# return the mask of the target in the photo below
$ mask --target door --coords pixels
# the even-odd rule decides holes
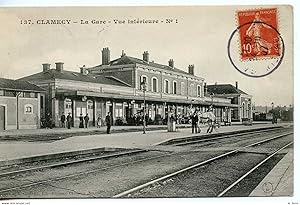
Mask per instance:
[[[0,131],[5,130],[5,107],[0,105]]]

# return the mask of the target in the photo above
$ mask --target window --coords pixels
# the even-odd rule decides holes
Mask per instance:
[[[169,93],[169,80],[164,80],[164,93]]]
[[[71,113],[72,115],[72,103],[71,99],[65,99],[65,112],[66,114]]]
[[[123,104],[121,103],[116,103],[115,106],[115,117],[123,117]]]
[[[245,104],[243,101],[242,106],[242,118],[245,118],[245,107],[246,109]]]
[[[185,93],[185,86],[184,82],[181,82],[181,95],[184,95]]]
[[[80,117],[80,115],[81,113],[84,117],[86,115],[87,111],[85,107],[77,107],[76,110],[76,116],[79,117]]]
[[[24,114],[33,114],[33,106],[30,104],[26,104],[24,107]]]
[[[36,93],[32,92],[24,92],[23,97],[28,98],[36,98]]]
[[[201,97],[201,86],[199,85],[197,85],[197,97]]]
[[[0,96],[4,96],[4,90],[0,90]]]
[[[190,87],[190,96],[194,96],[194,84],[191,84]]]
[[[142,84],[142,82],[145,82],[146,84],[146,92],[148,89],[148,81],[147,83],[148,79],[147,76],[143,75],[140,77],[140,90],[142,90],[143,89]]]
[[[15,97],[15,93],[14,92],[5,90],[4,93],[5,96],[11,97]]]
[[[158,92],[158,81],[156,77],[153,77],[152,80],[152,92]]]
[[[93,109],[94,105],[93,107],[93,101],[89,100],[87,102],[87,108],[89,109]]]
[[[28,98],[30,97],[30,94],[28,92],[24,92],[23,97]]]
[[[177,94],[177,82],[175,81],[173,81],[173,94]]]
[[[66,109],[71,109],[72,107],[71,103],[66,103]]]

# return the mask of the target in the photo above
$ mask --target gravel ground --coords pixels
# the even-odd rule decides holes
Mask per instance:
[[[265,133],[263,134],[257,134],[249,136],[243,137],[245,136],[240,137],[230,138],[223,139],[215,141],[208,142],[206,143],[201,143],[199,146],[198,144],[190,145],[194,148],[198,148],[203,147],[207,148],[208,147],[212,148],[215,147],[220,147],[220,144],[227,145],[225,144],[230,144],[230,147],[240,147],[245,146],[249,144],[257,142],[257,141],[267,139],[271,137],[272,135],[273,134]],[[280,133],[276,133],[276,135],[283,134],[282,132]],[[290,136],[292,136],[291,134]]]
[[[254,138],[241,142],[224,141],[216,143],[211,146],[200,147],[194,146],[189,146],[168,152],[156,151],[107,159],[99,160],[55,168],[25,173],[18,176],[1,178],[0,189],[0,198],[75,198],[110,197],[136,186],[210,158],[223,153],[241,144],[249,144],[249,140],[258,141]],[[265,153],[271,150],[294,137],[290,136],[263,144],[265,151],[261,147],[250,148],[252,153],[241,153],[236,157],[228,157],[219,161],[179,175],[171,179],[147,188],[131,196],[132,197],[192,197],[215,196],[227,185],[243,174],[247,170],[256,164],[265,157]],[[23,185],[33,182],[37,182],[42,180],[51,180],[49,182],[24,188],[3,192],[1,190],[11,187]],[[80,175],[64,179],[58,179],[56,178],[74,174],[81,173]],[[150,157],[156,157],[155,159],[145,160],[138,163],[129,163],[138,160],[142,160]],[[172,155],[156,158],[167,153]],[[90,172],[88,171],[97,169],[97,171]]]
[[[180,174],[176,176],[150,186],[128,196],[129,197],[139,198],[142,197],[150,198],[155,197],[212,197],[216,196],[236,180],[261,161],[266,158],[268,153],[276,150],[291,141],[294,137],[290,135],[261,145],[262,146],[256,146],[257,152],[253,153],[241,152],[236,155],[232,155],[223,159],[214,162],[208,165],[197,168]],[[282,156],[279,155],[271,160],[261,168],[261,170],[250,176],[246,180],[241,189],[237,188],[232,194],[232,196],[248,196],[255,187],[263,178],[276,164],[281,158]],[[270,151],[265,154],[259,152],[262,148]]]
[[[35,161],[9,165],[4,166],[0,166],[0,174],[2,173],[32,168],[54,164],[66,162],[71,162],[77,160],[88,159],[86,158],[105,156],[109,155],[122,153],[131,151],[135,151],[138,149],[130,149],[132,150],[126,149],[121,148],[119,149],[104,151],[105,150],[84,154],[79,154],[75,156],[67,156],[56,158],[44,160]]]
[[[42,185],[28,187],[23,189],[19,189],[0,193],[1,198],[62,198],[103,197],[110,197],[123,191],[147,181],[188,166],[197,162],[204,160],[223,152],[191,152],[185,152],[175,153],[169,156],[127,165],[108,169],[91,173],[85,174],[79,176],[61,180],[55,180]],[[82,172],[101,167],[108,166],[112,166],[127,162],[134,160],[138,160],[136,156],[128,156],[126,157],[121,157],[111,160],[103,160],[91,163],[80,164],[63,168],[54,169],[43,171],[39,171],[25,175],[19,176],[14,179],[1,179],[4,183],[0,185],[2,189],[13,186],[24,185],[30,182],[48,179],[52,179],[55,177],[64,176],[78,171]],[[138,154],[145,156],[142,158],[153,156],[157,156],[163,154],[158,152],[147,152],[149,153]]]
[[[184,173],[178,175],[167,180],[153,185],[131,195],[130,197],[144,197],[148,198],[157,197],[215,197],[232,183],[245,173],[245,172],[265,158],[265,155],[257,154],[239,153],[239,154],[219,160],[218,161],[205,166],[200,167]],[[246,158],[248,160],[243,160]]]
[[[103,159],[85,162],[71,165],[52,168],[44,170],[38,170],[30,172],[26,172],[13,177],[9,176],[1,178],[0,189],[1,190],[12,187],[23,185],[29,182],[36,182],[42,180],[50,180],[55,178],[74,174],[107,167],[114,166],[130,161],[141,160],[150,157],[160,156],[167,153],[157,151],[149,152],[140,153],[133,155],[129,155],[123,156],[107,159]],[[1,197],[1,192],[0,195]]]

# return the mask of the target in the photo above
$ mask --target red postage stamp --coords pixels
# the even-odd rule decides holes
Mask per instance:
[[[267,9],[257,9],[237,12],[240,41],[241,60],[246,60],[257,59],[265,57],[280,57],[281,54],[280,49],[280,39],[278,29],[278,25],[277,8],[269,8]]]

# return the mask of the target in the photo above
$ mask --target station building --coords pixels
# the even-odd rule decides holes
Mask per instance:
[[[43,102],[41,100],[44,95],[44,90],[37,86],[28,82],[19,80],[12,80],[8,79],[0,78],[0,131],[6,130],[17,129],[32,129],[40,127],[41,110]]]
[[[109,48],[103,48],[102,53],[102,64],[87,68],[85,66],[81,67],[79,72],[67,71],[62,62],[56,63],[56,68],[50,68],[51,64],[43,64],[42,71],[36,74],[22,78],[41,87],[46,90],[46,96],[45,101],[46,113],[51,113],[56,126],[58,126],[61,113],[72,113],[74,126],[78,127],[80,114],[89,114],[91,127],[95,125],[98,115],[104,120],[109,110],[112,114],[115,123],[121,120],[126,123],[135,115],[139,114],[143,115],[143,109],[145,105],[146,113],[153,124],[159,124],[171,113],[178,115],[188,115],[196,109],[204,111],[213,103],[214,111],[220,121],[225,118],[231,117],[231,110],[238,107],[239,105],[230,103],[233,101],[227,97],[215,96],[212,98],[206,93],[204,87],[206,81],[202,78],[194,75],[194,65],[189,65],[186,71],[176,68],[173,59],[170,59],[167,65],[160,64],[149,60],[149,54],[146,50],[141,56],[141,59],[134,57],[128,56],[123,52],[119,58],[110,61],[110,52]],[[143,81],[145,85],[143,90]],[[146,103],[144,106],[144,97]]]
[[[230,84],[221,84],[207,85],[207,92],[214,96],[230,99],[231,100],[231,104],[237,105],[236,107],[232,108],[231,117],[232,121],[237,121],[241,122],[243,121],[252,120],[253,117],[252,112],[252,96],[243,91],[238,88],[238,82],[235,82],[235,86],[234,86]]]

